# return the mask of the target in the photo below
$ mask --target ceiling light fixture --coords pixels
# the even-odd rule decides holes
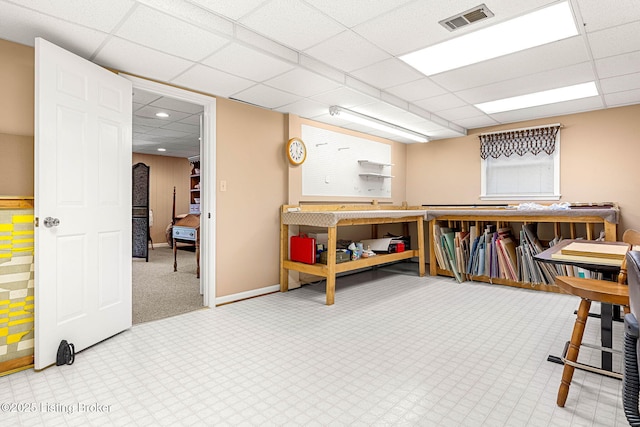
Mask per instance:
[[[162,152],[166,152],[166,149],[164,148],[158,148],[157,151]]]
[[[488,114],[493,114],[501,112],[514,110],[550,104],[584,98],[598,95],[598,91],[595,82],[589,82],[580,84],[538,92],[476,104],[474,106]]]
[[[169,114],[165,112],[159,112],[155,114],[157,117],[162,118],[168,118],[169,116]]]
[[[391,123],[372,117],[337,106],[331,106],[329,110],[331,116],[334,116],[375,129],[413,140],[413,141],[425,143],[430,141],[430,137]]]
[[[443,42],[399,57],[402,60],[427,76],[473,64],[574,36],[579,35],[569,3],[565,1],[494,25],[447,40]]]

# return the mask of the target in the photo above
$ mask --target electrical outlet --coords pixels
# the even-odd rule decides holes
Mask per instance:
[[[222,192],[226,192],[227,190],[227,184],[226,180],[221,180],[220,183],[220,191]]]

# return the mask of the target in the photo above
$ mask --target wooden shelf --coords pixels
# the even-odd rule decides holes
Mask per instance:
[[[335,296],[335,274],[417,257],[419,259],[418,268],[420,277],[425,275],[424,217],[425,211],[405,206],[381,205],[376,204],[370,205],[307,205],[293,206],[283,205],[281,209],[280,260],[280,290],[285,293],[288,289],[288,271],[295,271],[310,274],[326,278],[326,305],[333,305]],[[417,248],[397,253],[374,255],[376,256],[336,264],[337,228],[345,226],[391,224],[389,223],[415,224],[417,232],[415,238]],[[326,227],[328,236],[327,250],[328,264],[306,264],[289,260],[289,225],[310,225]],[[323,217],[324,221],[326,216],[338,216],[335,221],[309,224],[304,222],[297,222],[299,219],[284,221],[282,217],[293,212],[306,212]],[[392,215],[390,211],[396,213],[401,215]],[[346,216],[338,214],[349,212]],[[293,207],[297,211],[289,211]],[[406,215],[401,214],[406,210]],[[377,236],[373,231],[372,236]],[[379,210],[383,212],[375,214]]]
[[[438,275],[454,277],[453,272],[440,268],[435,254],[434,243],[434,227],[436,223],[460,224],[462,229],[467,229],[471,225],[488,224],[486,223],[505,224],[550,223],[554,225],[555,230],[559,230],[560,224],[569,224],[570,234],[567,238],[576,238],[576,224],[583,224],[585,229],[585,239],[592,240],[596,238],[594,226],[601,225],[605,234],[605,241],[616,241],[617,224],[609,221],[603,216],[586,214],[574,216],[562,211],[551,211],[547,214],[528,214],[523,211],[514,210],[498,215],[492,215],[488,213],[483,213],[483,208],[478,208],[474,213],[472,208],[463,213],[456,213],[439,215],[429,221],[429,263],[430,275],[434,276]],[[483,282],[529,289],[533,289],[551,292],[561,292],[555,284],[542,284],[515,281],[502,278],[490,278],[486,276],[470,276],[460,273],[470,281]]]
[[[408,250],[403,252],[388,254],[378,254],[374,256],[336,264],[335,273],[341,273],[358,269],[370,267],[394,262],[419,256],[419,250]],[[284,268],[306,273],[318,276],[325,277],[329,276],[329,270],[327,265],[318,263],[314,264],[307,264],[288,260],[284,260]]]

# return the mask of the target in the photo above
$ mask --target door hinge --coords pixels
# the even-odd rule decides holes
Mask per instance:
[[[39,227],[39,218],[37,217],[35,217],[34,222],[34,227]]]

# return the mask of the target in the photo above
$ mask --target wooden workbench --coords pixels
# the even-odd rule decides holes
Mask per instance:
[[[335,297],[335,282],[336,274],[415,257],[419,257],[419,273],[421,277],[425,275],[424,223],[426,211],[422,209],[416,209],[405,206],[385,206],[373,204],[374,205],[303,205],[299,206],[283,205],[281,209],[280,291],[285,293],[288,289],[288,270],[306,273],[326,278],[326,305],[333,305]],[[336,260],[337,228],[343,226],[389,224],[391,223],[415,223],[417,227],[417,249],[410,249],[403,252],[387,254],[379,254],[375,256],[337,264]],[[302,225],[328,228],[327,264],[306,264],[289,260],[289,225]]]

